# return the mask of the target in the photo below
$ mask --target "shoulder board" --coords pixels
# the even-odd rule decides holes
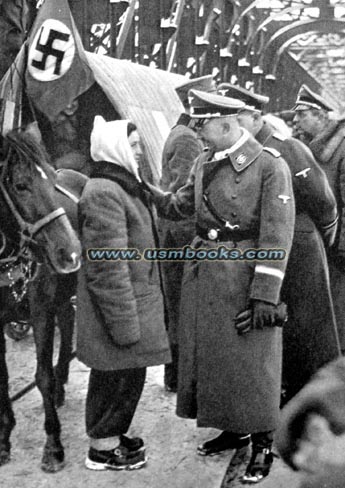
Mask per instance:
[[[271,135],[276,139],[281,140],[279,141],[284,141],[288,138],[286,136],[278,132],[276,132]]]
[[[277,158],[281,156],[281,153],[275,149],[270,147],[263,147],[264,150],[268,152],[273,156]]]

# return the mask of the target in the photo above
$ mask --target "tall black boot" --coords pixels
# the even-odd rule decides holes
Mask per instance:
[[[251,484],[257,483],[269,475],[270,469],[273,462],[272,443],[273,445],[273,431],[259,433],[252,434],[252,455],[244,475],[241,479],[242,483]]]

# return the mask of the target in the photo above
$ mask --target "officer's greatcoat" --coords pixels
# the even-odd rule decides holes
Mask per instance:
[[[171,131],[164,145],[162,157],[162,177],[160,186],[165,191],[175,192],[185,184],[191,169],[196,158],[201,154],[203,147],[195,132],[182,123],[188,118],[188,114],[182,114],[180,119],[177,124]],[[165,289],[165,293],[168,316],[168,329],[170,342],[173,346],[177,344],[177,330],[179,315],[180,298],[182,277],[183,273],[183,262],[166,261],[162,263],[162,267]],[[159,225],[161,245],[164,248],[180,248],[191,243],[195,235],[195,224],[194,217],[177,222],[173,222],[160,218]]]
[[[186,262],[182,286],[180,334],[179,339],[180,350],[177,415],[187,418],[197,418],[198,426],[213,427],[238,433],[267,431],[275,428],[277,423],[281,376],[281,329],[276,327],[252,331],[240,337],[234,326],[234,320],[237,314],[249,306],[251,299],[264,300],[273,304],[278,304],[287,260],[273,261],[260,261],[220,259]],[[205,194],[218,214],[236,228],[237,243],[230,239],[221,243],[197,236],[191,245],[195,248],[216,249],[222,246],[244,250],[251,248],[282,248],[289,254],[293,235],[295,208],[290,173],[286,164],[275,151],[270,149],[276,156],[265,150],[245,131],[242,137],[223,159],[215,160],[212,154],[201,155],[196,162],[186,185],[174,195],[166,194],[157,200],[161,213],[172,219],[179,219],[196,211],[196,219],[200,234],[221,227],[220,222],[210,211],[203,198]]]
[[[314,156],[327,175],[332,189],[336,198],[340,217],[339,222],[337,238],[329,257],[329,264],[332,294],[342,352],[345,351],[345,214],[344,210],[345,202],[345,120],[339,121],[331,121],[321,133],[311,141],[310,146]]]
[[[340,351],[331,295],[326,254],[321,235],[333,228],[335,234],[337,218],[337,208],[336,201],[325,174],[316,162],[309,149],[298,140],[281,136],[266,123],[255,137],[262,145],[278,149],[291,170],[296,209],[296,217],[294,237],[282,290],[282,299],[287,303],[289,320],[283,331],[283,381],[287,396],[286,400],[294,396],[297,392],[321,366],[337,357]]]

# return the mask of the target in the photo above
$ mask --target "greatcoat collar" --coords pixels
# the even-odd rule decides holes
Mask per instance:
[[[274,131],[274,130],[265,120],[262,127],[255,137],[258,142],[263,146],[265,146],[266,143],[269,138],[273,135]]]
[[[240,139],[230,148],[220,153],[220,159],[214,151],[210,152],[206,155],[207,160],[204,165],[206,171],[206,166],[214,167],[220,163],[225,162],[225,160],[229,160],[236,172],[241,172],[254,162],[263,150],[262,145],[243,128],[243,133]]]

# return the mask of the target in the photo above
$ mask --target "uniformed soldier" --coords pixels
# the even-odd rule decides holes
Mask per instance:
[[[205,456],[248,445],[252,433],[253,453],[243,481],[256,482],[268,475],[273,459],[271,449],[273,432],[276,427],[279,413],[281,366],[281,328],[273,326],[280,317],[280,292],[293,236],[295,208],[290,172],[286,164],[277,151],[263,148],[248,132],[240,127],[237,120],[237,110],[244,107],[244,103],[217,95],[192,90],[190,94],[191,104],[191,117],[196,119],[198,134],[210,148],[196,160],[186,184],[174,194],[152,190],[160,214],[170,219],[180,220],[195,213],[197,235],[191,244],[194,250],[212,251],[212,259],[190,260],[186,261],[182,284],[179,341],[180,349],[177,414],[184,418],[197,418],[197,426],[218,428],[223,431],[218,437],[198,446],[198,453]],[[245,258],[244,253],[257,248],[268,249],[277,248],[285,250],[285,257],[279,260],[261,261]],[[233,260],[225,253],[236,248],[241,258]],[[246,335],[242,333],[242,317],[249,317]]]
[[[295,120],[297,127],[305,133],[310,139],[309,146],[314,156],[326,174],[337,201],[338,210],[340,218],[335,243],[328,253],[331,288],[338,330],[342,352],[345,353],[345,214],[344,210],[345,194],[345,119],[335,120],[330,120],[329,114],[332,110],[331,105],[324,98],[310,90],[306,85],[302,85],[297,97],[296,104],[293,108],[295,112]]]
[[[291,137],[287,138],[274,130],[263,118],[262,113],[270,98],[224,82],[218,88],[225,95],[239,99],[247,105],[238,112],[239,123],[255,136],[258,141],[265,146],[271,147],[279,151],[291,170],[296,207],[296,218],[294,238],[282,291],[282,300],[287,303],[289,320],[283,332],[283,383],[284,391],[283,402],[287,401],[299,391],[319,368],[339,355],[339,345],[329,282],[327,261],[321,235],[327,248],[331,246],[335,238],[337,219],[337,210],[336,201],[325,174],[316,162],[309,149],[301,142]]]
[[[191,88],[207,92],[216,91],[216,85],[212,75],[208,75],[189,80],[175,89],[185,109],[172,129],[164,145],[162,156],[162,176],[160,185],[163,190],[175,192],[186,183],[190,171],[193,163],[203,150],[203,145],[196,133],[190,127],[192,120],[189,114],[188,93]],[[181,285],[183,270],[183,262],[166,261],[162,263],[167,311],[167,321],[170,344],[172,355],[172,363],[165,365],[164,379],[165,387],[168,391],[177,392],[178,352],[177,331],[179,316]],[[172,222],[160,218],[159,226],[162,248],[180,248],[191,243],[195,235],[195,223],[193,217],[179,222]]]

